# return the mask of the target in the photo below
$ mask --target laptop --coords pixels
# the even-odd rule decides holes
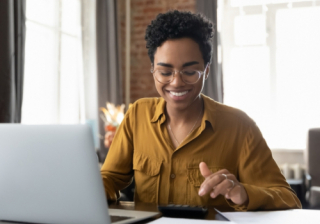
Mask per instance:
[[[113,223],[131,223],[155,216],[158,212],[146,212],[110,209],[108,207],[98,163],[98,159],[95,152],[92,134],[90,127],[86,125],[32,125],[10,124],[0,124],[0,221],[40,223],[61,223],[110,224],[113,218],[120,221]],[[117,217],[110,217],[113,213]]]

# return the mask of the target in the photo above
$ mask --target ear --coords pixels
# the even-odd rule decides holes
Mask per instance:
[[[210,71],[210,67],[211,63],[210,62],[207,66],[205,73],[205,79],[206,81],[209,76]]]

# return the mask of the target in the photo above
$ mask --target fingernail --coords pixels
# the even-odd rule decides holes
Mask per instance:
[[[203,196],[204,192],[204,189],[202,188],[200,189],[198,194],[200,195],[198,196]]]
[[[229,195],[227,194],[226,193],[225,198],[229,199]]]
[[[215,195],[213,191],[210,195],[212,198],[215,198]]]

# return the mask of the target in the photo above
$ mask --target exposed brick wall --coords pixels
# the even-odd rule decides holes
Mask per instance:
[[[131,59],[131,64],[130,68],[131,72],[130,88],[130,93],[131,103],[142,97],[150,97],[159,96],[154,86],[154,82],[151,72],[150,74],[151,63],[147,54],[146,43],[144,39],[146,27],[155,18],[157,14],[176,9],[178,10],[195,12],[196,4],[196,0],[131,0],[131,47],[130,51]],[[121,69],[122,76],[125,77],[125,34],[126,36],[125,29],[126,25],[125,22],[125,0],[117,0],[120,37]],[[123,78],[123,91],[125,88],[125,79]],[[123,98],[123,102],[125,102],[125,98]],[[124,91],[123,96],[125,97]]]

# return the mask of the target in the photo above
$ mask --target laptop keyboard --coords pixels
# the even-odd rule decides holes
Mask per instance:
[[[111,215],[110,217],[111,219],[111,223],[117,222],[120,221],[130,219],[135,217],[118,216]]]

